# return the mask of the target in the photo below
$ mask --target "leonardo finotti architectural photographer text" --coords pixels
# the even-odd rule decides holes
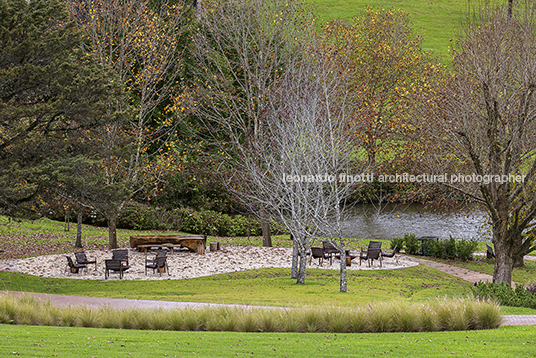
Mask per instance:
[[[493,182],[501,184],[504,183],[520,183],[524,182],[526,175],[489,175],[467,174],[416,174],[402,173],[404,174],[378,175],[377,182],[400,183],[448,183],[452,184],[461,183],[480,183],[487,185]],[[282,180],[286,183],[331,183],[335,182],[344,183],[367,183],[374,182],[375,177],[373,173],[362,173],[354,175],[343,173],[337,175],[333,174],[323,173],[324,174],[292,175],[284,174]]]

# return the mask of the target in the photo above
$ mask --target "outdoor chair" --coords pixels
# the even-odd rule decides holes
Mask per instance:
[[[128,265],[124,265],[122,261],[117,259],[106,259],[105,262],[105,278],[106,280],[109,276],[109,271],[118,272],[119,274],[120,280],[121,278],[122,280],[124,271],[126,271],[131,267]]]
[[[368,249],[381,249],[382,242],[380,241],[370,241],[368,247]]]
[[[95,270],[97,270],[97,261],[96,259],[92,260],[89,260],[87,257],[85,252],[83,251],[81,252],[75,252],[75,254],[76,260],[78,264],[82,264],[86,265],[91,264],[95,264]]]
[[[117,249],[112,251],[112,259],[115,260],[124,261],[128,267],[129,263],[128,254],[128,249]]]
[[[385,257],[390,258],[394,258],[396,263],[398,264],[398,256],[396,256],[397,250],[397,245],[395,245],[395,246],[391,253],[386,253],[382,252],[381,254],[382,258]]]
[[[373,266],[373,260],[378,260],[381,268],[382,266],[382,258],[381,249],[377,248],[370,248],[372,249],[368,249],[365,251],[361,251],[359,258],[360,260],[360,264],[361,266],[361,262],[366,260],[368,262],[368,266],[371,267],[372,264]]]
[[[87,268],[86,264],[74,263],[71,257],[70,256],[66,256],[67,260],[67,265],[65,269],[65,271],[69,270],[70,273],[80,273],[80,270],[83,269]]]
[[[155,256],[154,259],[148,259],[146,255],[145,262],[145,273],[147,276],[147,271],[148,265],[151,265],[156,264],[157,259],[161,257],[167,257],[167,250],[163,249],[157,251]]]
[[[145,273],[147,276],[147,270],[148,268],[153,270],[153,274],[157,269],[161,277],[162,273],[163,272],[167,272],[169,276],[170,275],[168,266],[167,265],[167,257],[165,256],[159,256],[152,260],[146,260],[145,269]],[[153,261],[148,263],[147,262],[147,261]]]
[[[329,255],[330,261],[330,266],[332,263],[332,258],[333,254],[337,254],[339,252],[331,243],[327,242],[323,242],[323,248],[324,254]]]
[[[489,259],[493,259],[495,258],[495,254],[492,247],[488,244],[486,244],[487,250],[486,255],[488,260]]]
[[[324,258],[325,259],[330,259],[332,258],[330,254],[326,254],[323,249],[324,248],[318,247],[311,247],[311,257],[310,262],[312,262],[312,260],[318,258],[319,260],[319,265],[321,265],[322,266]]]

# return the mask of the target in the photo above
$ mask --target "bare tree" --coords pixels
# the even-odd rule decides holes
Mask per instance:
[[[223,158],[234,158],[242,145],[246,134],[258,139],[278,78],[285,72],[295,53],[298,39],[303,41],[311,33],[313,24],[301,2],[289,2],[281,0],[223,0],[209,3],[199,13],[200,28],[195,37],[195,54],[199,79],[191,108],[208,129],[207,133],[213,134],[208,140],[218,145],[223,154]],[[271,246],[269,216],[264,207],[260,206],[257,211],[261,219],[263,235],[263,246]]]
[[[536,215],[536,143],[535,139],[536,123],[536,28],[534,6],[527,6],[512,18],[502,9],[483,11],[475,22],[466,26],[464,38],[459,41],[453,64],[455,73],[442,85],[439,98],[434,104],[436,111],[435,123],[425,122],[435,140],[448,152],[440,155],[434,155],[435,159],[471,169],[473,175],[451,178],[450,185],[474,199],[486,208],[491,220],[496,256],[493,282],[510,284],[515,262],[534,249],[534,219]]]
[[[351,184],[341,179],[342,175],[353,173],[352,147],[347,128],[349,111],[348,94],[348,68],[339,62],[336,51],[324,51],[316,49],[307,53],[301,62],[287,69],[272,100],[272,107],[259,127],[257,135],[250,133],[241,147],[236,173],[242,185],[238,188],[242,196],[249,198],[252,202],[268,208],[274,217],[286,226],[294,239],[293,272],[297,271],[297,283],[304,284],[307,261],[306,254],[314,240],[330,241],[339,249],[341,256],[341,292],[346,292],[345,242],[341,235],[340,225],[341,215],[341,205],[350,192]]]

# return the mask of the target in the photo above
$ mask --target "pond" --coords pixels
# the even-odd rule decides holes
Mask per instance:
[[[396,237],[403,237],[405,233],[414,234],[418,237],[425,236],[436,236],[442,239],[449,239],[451,234],[455,239],[475,239],[479,241],[486,241],[490,239],[489,228],[483,224],[487,221],[487,215],[483,210],[461,211],[439,211],[434,208],[416,204],[383,204],[382,206],[370,204],[359,204],[348,210],[348,215],[343,222],[343,236],[350,238],[379,239],[390,239]]]

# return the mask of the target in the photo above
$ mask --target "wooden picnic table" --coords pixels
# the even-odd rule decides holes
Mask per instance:
[[[206,236],[202,235],[144,235],[140,236],[130,236],[130,246],[133,248],[138,248],[143,251],[153,247],[168,248],[170,249],[172,254],[175,247],[183,247],[187,248],[191,251],[200,254],[204,254],[206,245]]]

